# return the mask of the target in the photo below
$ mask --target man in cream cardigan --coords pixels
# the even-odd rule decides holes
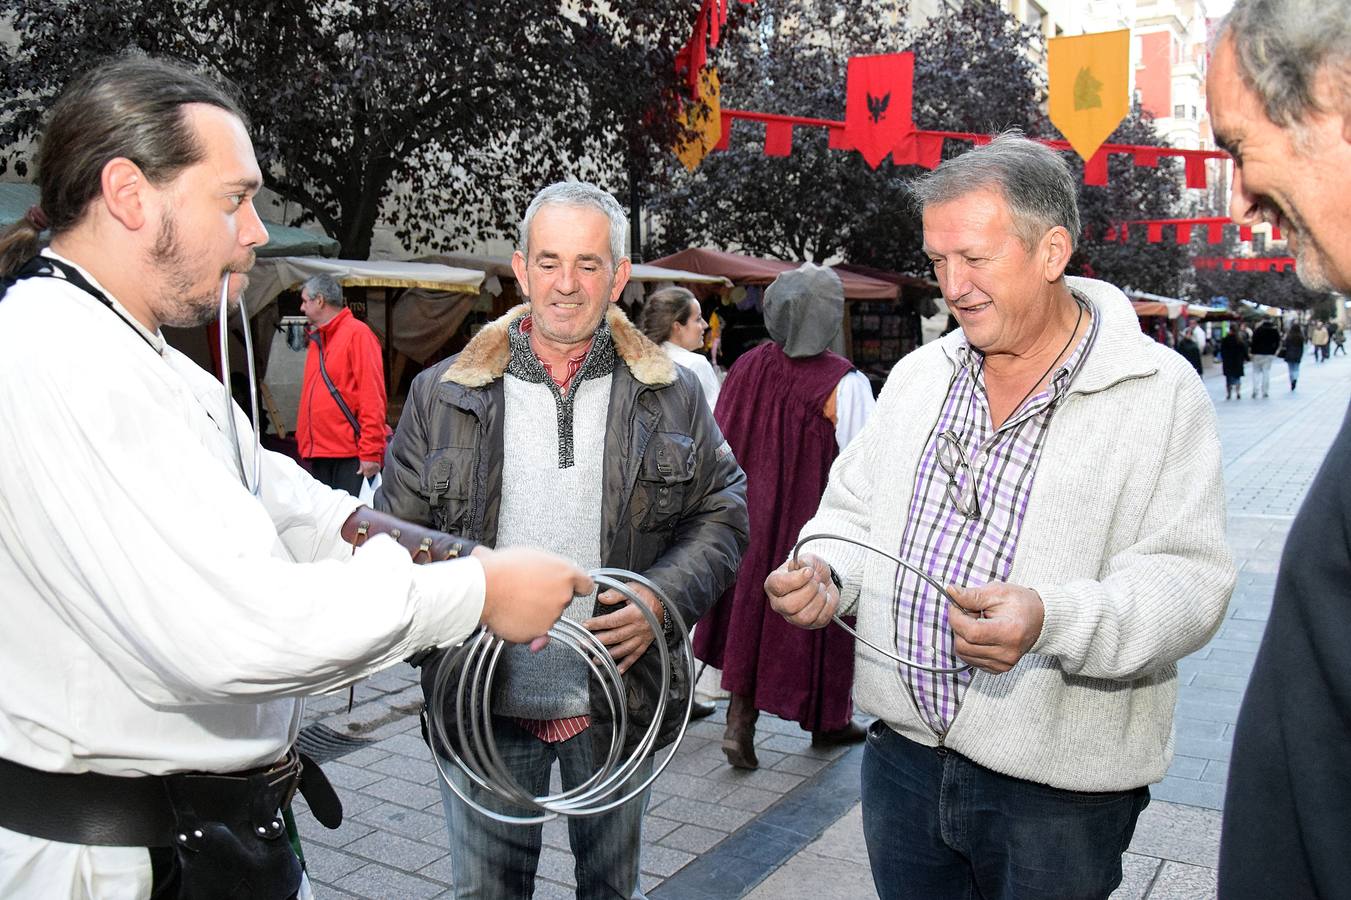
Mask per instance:
[[[1212,403],[1184,359],[1141,334],[1132,308],[1120,291],[1102,282],[1063,275],[1080,231],[1072,174],[1059,155],[1014,133],[941,165],[914,188],[923,216],[924,249],[960,330],[907,356],[891,373],[870,424],[836,461],[818,513],[801,531],[845,536],[908,561],[949,588],[950,599],[881,555],[838,541],[819,541],[769,576],[765,587],[777,611],[802,627],[825,627],[834,613],[857,615],[861,636],[937,673],[901,664],[859,644],[854,688],[857,705],[880,718],[870,730],[861,771],[864,826],[874,880],[881,898],[1107,897],[1121,880],[1121,861],[1152,783],[1161,779],[1172,755],[1177,660],[1201,647],[1218,628],[1236,577],[1226,538],[1221,459]]]

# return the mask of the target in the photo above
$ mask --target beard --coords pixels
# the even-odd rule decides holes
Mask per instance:
[[[204,270],[182,246],[175,219],[170,215],[161,220],[155,243],[149,252],[150,259],[163,278],[156,312],[163,325],[182,328],[198,327],[215,320],[219,314],[219,281],[213,289],[203,290],[200,284]],[[235,272],[241,275],[238,288],[230,293],[227,303],[227,317],[239,309],[240,297],[248,282],[245,273],[253,267],[256,255],[250,249],[246,261],[227,265],[218,274],[222,279]]]

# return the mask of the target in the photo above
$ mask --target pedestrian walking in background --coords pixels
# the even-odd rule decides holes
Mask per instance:
[[[1332,355],[1338,355],[1336,354],[1346,355],[1345,346],[1345,332],[1342,326],[1338,323],[1332,335],[1332,340],[1335,346]]]
[[[1313,345],[1315,362],[1320,363],[1328,359],[1328,348],[1330,340],[1330,335],[1327,325],[1320,320],[1315,323],[1310,334],[1310,340]]]
[[[1270,370],[1273,362],[1280,348],[1282,337],[1278,326],[1270,319],[1264,319],[1254,331],[1251,348],[1251,356],[1253,364],[1251,395],[1255,400],[1260,395],[1265,398],[1269,396]]]
[[[359,497],[363,480],[372,479],[381,471],[386,445],[387,403],[380,342],[368,325],[355,318],[347,306],[340,284],[331,276],[320,274],[309,278],[301,288],[301,310],[308,320],[310,342],[306,357],[296,432],[299,451],[315,478],[330,486]]]
[[[812,515],[824,490],[831,464],[865,423],[875,404],[868,378],[828,348],[843,326],[844,288],[832,270],[809,264],[778,276],[764,293],[763,310],[770,341],[740,356],[727,376],[716,413],[717,423],[747,475],[751,541],[734,583],[700,624],[695,637],[695,655],[722,671],[722,686],[731,692],[723,750],[732,766],[750,770],[759,766],[754,746],[755,725],[761,710],[799,723],[818,747],[863,741],[866,733],[852,722],[851,688],[854,669],[854,639],[839,628],[808,632],[794,627],[768,608],[764,580],[791,552],[800,528]]]
[[[1189,336],[1184,336],[1177,341],[1175,349],[1191,364],[1199,376],[1203,375],[1202,360],[1202,352],[1195,341]]]
[[[1247,344],[1243,340],[1240,329],[1232,326],[1220,343],[1220,352],[1222,368],[1226,383],[1226,399],[1241,399],[1241,381],[1245,371],[1245,363],[1249,356]]]
[[[1293,322],[1287,332],[1280,353],[1287,363],[1290,388],[1292,392],[1296,389],[1305,343],[1303,330],[1298,322]]]

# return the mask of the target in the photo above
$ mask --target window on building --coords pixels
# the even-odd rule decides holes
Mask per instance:
[[[1046,35],[1046,12],[1036,3],[1029,0],[1027,7],[1026,24],[1039,34]]]
[[[1186,106],[1183,104],[1175,104],[1173,111],[1174,118],[1183,118],[1186,114]]]
[[[1198,119],[1198,108],[1195,104],[1190,107],[1190,117],[1193,121]]]

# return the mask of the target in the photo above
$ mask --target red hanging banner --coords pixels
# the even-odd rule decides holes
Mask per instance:
[[[851,57],[848,62],[846,112],[843,140],[845,145],[859,151],[869,166],[875,169],[914,129],[912,118],[912,97],[914,66],[913,52],[895,54]]]
[[[791,155],[792,149],[792,124],[785,122],[767,122],[765,128],[764,155],[771,157],[787,157]]]

